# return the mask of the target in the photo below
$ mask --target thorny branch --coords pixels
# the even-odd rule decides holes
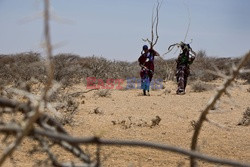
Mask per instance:
[[[220,86],[215,94],[210,100],[203,110],[198,121],[197,122],[195,130],[192,138],[191,149],[191,150],[195,151],[197,147],[198,137],[200,133],[203,123],[203,122],[207,120],[207,116],[209,112],[220,98],[227,90],[227,89],[237,76],[240,72],[240,70],[244,65],[250,58],[250,52],[248,52],[240,61],[237,67],[232,68],[231,75],[226,78],[225,79],[224,83]],[[192,155],[190,158],[190,166],[192,167],[196,166],[195,158]]]
[[[45,87],[43,98],[43,99],[46,103],[47,99],[47,93],[50,88],[51,84],[52,85],[54,74],[54,66],[52,60],[52,48],[50,34],[50,28],[49,23],[50,19],[49,8],[50,8],[49,4],[49,0],[44,0],[44,28],[45,42],[46,50],[48,65],[47,70],[48,76],[47,83]]]
[[[60,124],[55,120],[45,113],[41,113],[40,117],[36,121],[36,122],[39,126],[40,127],[46,131],[47,131],[54,133],[58,133],[68,135],[68,134]],[[81,161],[86,162],[90,162],[90,160],[88,156],[86,155],[78,145],[71,144],[61,140],[54,140],[55,144],[56,143],[67,151],[72,153],[74,156],[78,157]],[[28,104],[21,103],[11,100],[3,98],[0,98],[0,106],[3,107],[9,107],[18,109],[20,109],[15,111],[21,111],[23,114],[28,115],[30,111],[32,111],[35,109],[29,106],[24,106]],[[16,124],[11,124],[11,126],[8,124],[4,125],[1,125],[0,132],[9,132],[5,130],[9,128],[11,129],[16,127]],[[21,132],[19,130],[17,134]]]
[[[155,143],[140,141],[119,140],[102,139],[97,137],[81,138],[75,138],[71,136],[63,134],[57,133],[53,133],[48,131],[40,130],[35,128],[32,132],[33,134],[31,135],[39,136],[37,135],[44,136],[53,140],[60,140],[65,141],[72,144],[96,144],[100,146],[100,145],[121,146],[126,146],[141,147],[155,149],[164,151],[168,151],[188,156],[192,156],[197,158],[208,162],[222,164],[232,166],[236,166],[249,167],[250,165],[250,164],[245,164],[243,163],[230,160],[211,157],[200,153],[199,152],[191,151],[177,147],[168,145],[158,144],[160,143]],[[21,129],[20,128],[12,127],[4,127],[0,126],[0,130],[5,131],[18,133]],[[99,152],[96,153],[99,154]]]
[[[41,113],[40,108],[41,101],[40,100],[38,104],[30,113],[30,114],[27,119],[26,122],[23,123],[22,127],[22,131],[18,134],[17,139],[4,150],[3,154],[0,158],[0,166],[3,164],[7,157],[12,155],[15,150],[22,141],[24,137],[28,134],[31,129],[32,131],[33,125],[39,117]],[[46,105],[47,97],[47,93],[50,88],[51,84],[52,86],[53,76],[53,65],[51,61],[52,57],[52,50],[50,41],[49,24],[49,0],[44,0],[45,7],[44,8],[44,26],[45,24],[44,31],[46,44],[47,54],[49,66],[47,70],[48,70],[48,78],[47,83],[46,83],[44,92],[43,99]]]
[[[14,142],[8,147],[4,150],[3,154],[0,159],[0,167],[3,164],[7,157],[12,155],[15,150],[22,141],[23,139],[29,132],[33,127],[32,127],[34,122],[39,118],[40,114],[39,109],[38,111],[38,106],[34,109],[36,110],[31,111],[31,115],[28,119],[24,124],[22,127],[21,133],[17,134],[17,138],[15,142]]]
[[[36,128],[35,128],[28,134],[31,136],[41,136],[46,137],[53,141],[63,141],[68,143],[72,145],[85,144],[91,144],[89,143],[101,145],[125,146],[129,146],[144,147],[162,150],[165,151],[169,151],[189,156],[195,157],[202,160],[214,163],[220,163],[233,166],[249,166],[249,164],[245,164],[238,162],[210,157],[205,155],[200,154],[200,153],[182,149],[181,148],[165,145],[159,144],[140,141],[127,141],[111,140],[101,139],[96,137],[84,138],[74,138],[67,134],[68,133],[48,131],[47,129],[43,130],[40,130]],[[8,126],[4,126],[0,125],[0,131],[2,132],[11,133],[9,132],[18,134],[22,131],[21,127]],[[0,99],[0,105],[3,106],[10,106],[11,103],[12,107],[16,107],[12,104],[15,102],[8,100],[4,99],[4,100]],[[50,158],[53,162],[53,163],[58,162],[59,165],[59,163],[55,158],[52,153],[47,150],[47,152]],[[65,164],[61,166],[67,166],[68,163]],[[22,105],[21,103],[20,106]]]

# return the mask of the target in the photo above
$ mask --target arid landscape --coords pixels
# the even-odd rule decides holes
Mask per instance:
[[[195,167],[229,166],[250,167],[250,55],[248,43],[249,23],[245,21],[249,15],[247,2],[223,1],[217,3],[201,1],[183,2],[158,0],[154,2],[120,1],[80,1],[73,3],[45,0],[29,6],[29,2],[14,2],[1,1],[1,24],[0,83],[0,166],[9,167],[53,166],[60,167],[164,167],[182,167],[186,166]],[[21,25],[42,17],[42,24],[28,27]],[[20,19],[35,8],[39,10],[42,3],[42,12]],[[53,7],[60,8],[60,14],[76,19],[77,24],[72,20],[57,15]],[[55,26],[51,27],[51,21],[56,21],[71,26]],[[149,81],[154,73],[153,79],[150,84],[150,92],[146,93]],[[138,39],[143,43],[141,51],[137,49],[140,44]],[[143,29],[148,28],[152,29],[148,33]],[[142,92],[140,82],[144,83]],[[40,49],[35,49],[36,43]],[[55,39],[52,43],[52,35]]]
[[[128,85],[125,77],[121,90],[111,89],[88,90],[85,78],[81,78],[73,72],[70,79],[72,81],[70,85],[64,77],[70,77],[66,75],[61,75],[57,90],[55,89],[49,100],[55,110],[49,109],[48,114],[51,115],[59,121],[72,137],[83,137],[97,136],[104,139],[130,140],[143,141],[174,146],[186,149],[190,148],[191,140],[196,124],[201,112],[219,87],[223,84],[223,78],[218,78],[214,79],[209,73],[205,73],[205,69],[194,72],[190,77],[185,95],[176,95],[176,90],[177,86],[171,71],[170,65],[166,66],[169,69],[166,74],[162,73],[155,76],[164,75],[171,79],[166,79],[161,84],[161,89],[154,89],[150,91],[150,96],[143,96],[141,89],[126,89]],[[208,121],[204,122],[198,142],[198,149],[201,153],[215,157],[234,160],[246,163],[250,163],[250,146],[249,141],[250,137],[249,114],[247,118],[249,112],[250,90],[250,86],[247,79],[249,75],[239,77],[228,89],[228,93],[223,95],[208,115]],[[18,76],[19,82],[13,82],[13,77],[4,76],[2,71],[2,81],[1,95],[3,97],[24,102],[28,102],[29,96],[25,96],[24,92],[18,92],[18,90],[28,91],[35,96],[42,94],[43,87],[42,78],[43,73],[39,73],[38,67],[42,69],[39,59],[35,59],[37,56],[32,54],[21,57],[18,55],[10,57],[2,55],[0,62],[4,62],[2,70],[7,70],[14,75]],[[147,148],[120,146],[107,146],[103,145],[100,149],[100,163],[104,166],[189,166],[189,157],[170,152]],[[39,164],[43,166],[51,166],[51,161],[47,161],[48,156],[44,150],[39,147],[39,143],[31,138],[24,138],[24,140],[11,157],[7,159],[3,166],[35,166]],[[68,56],[64,56],[63,61],[57,61],[56,66],[63,62],[71,65],[64,66],[64,71],[56,71],[56,77],[72,68],[81,68],[73,63],[81,63],[85,62],[84,66],[89,67],[89,71],[93,72],[93,67],[89,66],[94,62],[86,61],[83,57],[76,62],[77,57]],[[2,108],[1,121],[1,125],[5,125],[8,122],[21,122],[23,118],[23,114],[8,114],[8,108]],[[79,161],[74,157],[63,149],[55,145],[52,149],[54,154],[60,161],[64,162]],[[82,144],[81,148],[94,160],[96,156],[96,145],[88,144]],[[26,71],[20,71],[12,72],[16,65],[20,66],[26,61],[32,61],[22,70],[35,70],[32,74],[26,76]],[[121,62],[108,62],[106,67],[100,63],[98,67],[111,70],[119,65],[125,64]],[[139,76],[137,63],[128,63],[125,67],[136,71],[130,71],[132,75]],[[2,152],[7,145],[13,140],[13,136],[3,140],[7,133],[2,132],[1,137],[3,144],[1,147]],[[210,59],[206,57],[199,57],[193,65],[193,71],[200,66],[198,62],[204,61]],[[215,166],[203,161],[199,161],[199,166]],[[101,73],[102,69],[97,69],[95,72],[97,78],[102,78]],[[100,61],[105,62],[108,60],[92,57],[91,61]],[[202,72],[204,75],[211,76],[212,80],[205,82],[209,77],[200,76]],[[123,75],[123,73],[116,73],[117,77]],[[171,60],[164,63],[171,64]],[[243,120],[243,113],[245,113],[245,120]],[[219,67],[227,67],[222,65]]]

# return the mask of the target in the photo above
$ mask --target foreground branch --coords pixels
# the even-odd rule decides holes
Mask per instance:
[[[82,138],[75,138],[67,135],[56,133],[57,134],[48,131],[44,131],[36,129],[34,129],[30,135],[38,135],[50,138],[50,139],[57,140],[65,141],[72,144],[96,144],[100,145],[121,146],[128,146],[139,147],[155,149],[164,151],[168,151],[188,156],[191,156],[201,160],[206,161],[212,163],[222,164],[232,166],[246,167],[250,167],[250,164],[245,164],[240,162],[224,159],[217,158],[202,154],[198,152],[188,150],[173,146],[166,145],[155,143],[140,141],[117,140],[101,139],[96,137]],[[20,128],[12,127],[8,127],[10,128],[0,126],[0,131],[16,132],[16,133],[20,131],[21,130]]]
[[[8,147],[4,150],[3,154],[0,159],[0,167],[3,164],[7,157],[12,155],[15,150],[20,144],[25,136],[29,134],[30,131],[33,127],[34,122],[36,122],[36,121],[39,117],[40,115],[39,108],[37,105],[36,110],[34,110],[31,114],[31,115],[28,119],[23,127],[20,132],[22,133],[18,133],[18,136],[16,140]]]
[[[250,58],[250,52],[249,52],[242,58],[237,67],[233,68],[231,74],[231,76],[227,77],[227,78],[221,87],[219,87],[219,88],[215,94],[210,100],[203,110],[198,121],[197,122],[195,130],[192,138],[191,149],[191,150],[195,151],[197,147],[198,136],[199,136],[202,125],[204,121],[206,121],[207,118],[206,117],[208,114],[211,108],[213,108],[216,103],[220,98],[226,91],[227,89],[234,80],[236,77],[240,72],[240,70],[244,65]],[[190,159],[190,166],[192,167],[196,166],[195,160],[193,156],[191,156]]]
[[[35,130],[34,132],[38,134],[52,138],[57,139],[63,140],[73,144],[97,144],[101,145],[122,146],[128,146],[141,147],[155,149],[159,150],[168,151],[181,154],[183,155],[195,157],[198,159],[213,163],[225,164],[226,165],[233,166],[246,167],[250,167],[250,164],[246,164],[239,162],[234,161],[225,159],[221,159],[212,157],[202,154],[198,152],[186,150],[181,148],[172,146],[155,143],[140,141],[133,141],[119,140],[115,140],[101,139],[96,137],[84,138],[74,138],[69,136],[58,134],[52,134],[52,133],[39,130]]]

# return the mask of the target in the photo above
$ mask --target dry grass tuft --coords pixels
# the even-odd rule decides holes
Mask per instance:
[[[105,89],[103,90],[98,90],[95,94],[96,96],[101,97],[110,97],[111,95],[111,93],[109,89]]]
[[[193,82],[191,85],[192,90],[195,92],[202,92],[210,90],[214,87],[213,86],[198,80],[198,81]]]
[[[243,118],[239,121],[238,125],[241,125],[246,126],[250,125],[250,107],[248,107],[245,111],[244,113],[243,111]]]

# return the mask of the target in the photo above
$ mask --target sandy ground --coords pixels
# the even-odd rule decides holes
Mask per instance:
[[[142,91],[137,89],[129,90],[110,90],[110,97],[98,97],[94,91],[88,93],[78,97],[77,100],[80,103],[79,110],[74,116],[74,122],[72,126],[66,124],[65,128],[74,136],[83,137],[98,135],[106,139],[115,139],[138,140],[153,142],[189,149],[193,132],[192,122],[198,119],[201,111],[214,93],[216,89],[198,93],[191,91],[191,87],[187,85],[187,94],[179,96],[175,94],[176,86],[175,82],[167,82],[164,89],[151,91],[150,96],[142,96]],[[199,140],[199,151],[206,154],[218,157],[241,161],[250,163],[250,126],[237,126],[237,124],[242,117],[242,113],[250,106],[250,94],[247,90],[250,86],[238,82],[239,87],[234,87],[229,90],[232,96],[231,100],[227,96],[223,96],[213,113],[209,114],[208,118],[224,127],[223,129],[207,122],[203,125]],[[122,147],[113,147],[103,146],[101,149],[103,166],[119,166],[123,167],[132,166],[189,166],[189,158],[177,154],[155,150],[142,148]],[[29,157],[27,150],[34,146],[25,139],[23,144],[14,155],[14,162],[16,162],[16,166],[33,166],[32,160],[37,159],[42,159],[45,155],[36,155]],[[76,85],[66,91],[73,92],[81,91],[87,88],[83,85]],[[162,119],[158,125],[151,127],[152,121],[157,115]],[[199,162],[199,166],[215,166],[214,164],[210,164],[203,162]],[[94,153],[94,146],[88,146],[89,153]],[[218,86],[223,82],[216,81],[210,84]],[[9,159],[3,166],[12,166]],[[62,159],[67,160],[71,159],[66,155],[61,156]],[[97,115],[94,111],[100,112]],[[56,152],[61,155],[60,151]],[[84,150],[87,147],[83,146]]]

